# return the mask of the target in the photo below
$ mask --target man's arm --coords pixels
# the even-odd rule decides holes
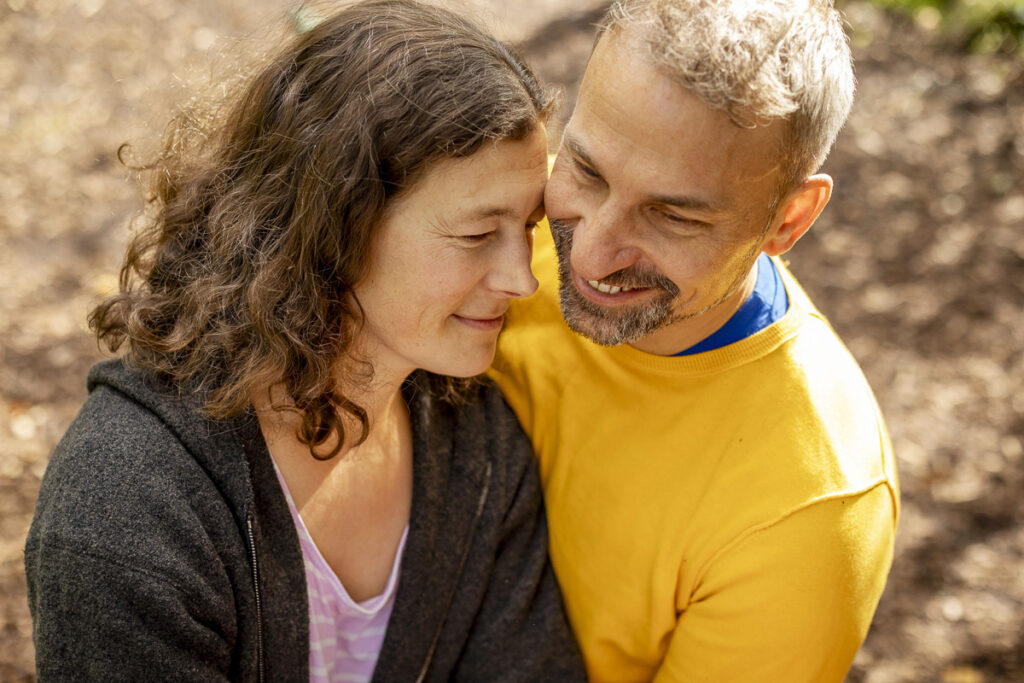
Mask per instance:
[[[813,503],[764,528],[752,532],[711,560],[689,603],[683,606],[666,656],[655,681],[786,681],[792,683],[842,681],[869,627],[892,560],[896,507],[891,490],[881,483],[863,494]]]

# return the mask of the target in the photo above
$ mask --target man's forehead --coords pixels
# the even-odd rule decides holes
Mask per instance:
[[[710,211],[728,207],[747,195],[739,186],[775,185],[779,171],[780,128],[766,127],[751,129],[738,127],[726,113],[711,107],[668,75],[639,42],[618,30],[603,37],[595,49],[582,85],[576,108],[565,130],[564,145],[574,156],[587,162],[614,187],[656,201]]]

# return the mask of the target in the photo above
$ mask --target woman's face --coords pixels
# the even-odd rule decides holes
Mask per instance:
[[[538,285],[530,270],[533,228],[543,217],[543,193],[547,175],[546,134],[540,124],[527,138],[489,143],[468,158],[442,160],[429,167],[417,185],[391,203],[375,238],[367,277],[354,289],[366,317],[359,344],[374,366],[376,378],[403,378],[416,368],[453,376],[470,376],[484,371],[491,363],[504,314],[511,300],[533,293]]]

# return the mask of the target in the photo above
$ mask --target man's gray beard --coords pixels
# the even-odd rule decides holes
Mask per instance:
[[[692,316],[675,314],[672,309],[680,290],[672,281],[656,271],[639,269],[631,266],[603,278],[604,283],[622,287],[647,288],[655,290],[658,295],[651,301],[632,307],[607,308],[586,299],[578,290],[572,280],[569,262],[572,243],[572,229],[561,221],[552,218],[549,222],[558,256],[561,311],[569,328],[601,345],[612,346],[635,342],[653,332]]]

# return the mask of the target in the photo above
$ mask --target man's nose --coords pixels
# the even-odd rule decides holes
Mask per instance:
[[[634,232],[628,213],[610,201],[605,201],[593,211],[580,217],[576,222],[573,231],[571,259],[572,268],[580,275],[589,280],[597,280],[636,263],[640,256],[640,252],[635,243]]]

